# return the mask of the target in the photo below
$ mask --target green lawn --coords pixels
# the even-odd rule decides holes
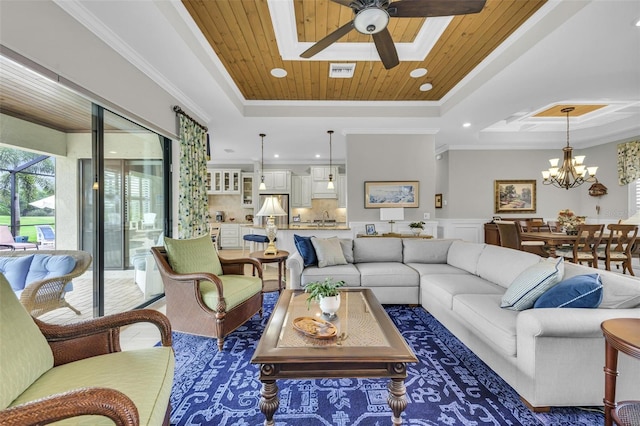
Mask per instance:
[[[20,230],[19,235],[24,236],[28,236],[28,242],[36,242],[37,240],[36,229],[34,225],[54,225],[55,221],[55,216],[26,216],[20,218]],[[10,216],[6,216],[0,215],[0,225],[10,225]]]

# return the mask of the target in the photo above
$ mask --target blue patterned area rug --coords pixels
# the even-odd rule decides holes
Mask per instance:
[[[408,405],[402,416],[404,425],[597,425],[604,422],[602,413],[572,408],[553,409],[549,414],[534,414],[523,405],[515,391],[422,308],[393,305],[385,309],[418,357],[419,363],[409,364],[406,382]],[[276,300],[277,292],[265,295],[265,314],[263,318],[256,316],[225,339],[225,352],[218,352],[216,340],[179,333],[173,334],[176,357],[175,380],[171,396],[171,425],[201,425],[256,426],[264,424],[264,417],[258,407],[261,386],[256,365],[249,363]],[[308,426],[366,426],[391,424],[391,411],[386,403],[388,379],[278,380],[280,406],[274,417],[277,426],[301,425]]]

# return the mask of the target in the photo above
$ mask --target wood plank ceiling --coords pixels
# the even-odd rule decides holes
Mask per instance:
[[[369,61],[347,61],[357,63],[353,79],[329,78],[329,63],[342,61],[282,60],[278,49],[267,0],[181,0],[220,59],[246,100],[351,100],[374,101],[438,101],[544,4],[547,0],[489,0],[481,13],[455,17],[423,61],[406,61],[391,70],[386,70],[379,60]],[[315,42],[354,18],[351,9],[328,0],[293,0],[299,42]],[[388,26],[394,42],[412,42],[423,24],[425,18],[392,18]],[[369,42],[371,38],[353,30],[339,42],[356,43]],[[288,75],[280,80],[270,75],[272,68],[284,68]],[[412,78],[408,73],[417,68],[425,68],[429,71],[424,77]],[[425,92],[419,90],[420,85],[431,82],[433,89]]]

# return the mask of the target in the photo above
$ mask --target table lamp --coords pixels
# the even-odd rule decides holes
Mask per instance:
[[[265,227],[265,231],[266,235],[269,240],[268,246],[264,252],[265,255],[276,255],[278,251],[275,244],[275,240],[277,232],[277,227],[274,221],[274,216],[285,216],[288,214],[283,209],[279,201],[277,196],[270,196],[266,198],[262,207],[256,215],[259,216],[268,216],[267,223]]]
[[[394,230],[393,226],[396,220],[404,220],[404,208],[380,208],[380,221],[388,221],[390,224],[391,234],[393,234]]]

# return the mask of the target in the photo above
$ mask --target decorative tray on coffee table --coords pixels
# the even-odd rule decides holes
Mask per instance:
[[[300,332],[309,337],[320,339],[329,339],[335,337],[337,334],[337,328],[331,323],[321,319],[309,317],[299,317],[294,319],[293,323],[293,327]]]

